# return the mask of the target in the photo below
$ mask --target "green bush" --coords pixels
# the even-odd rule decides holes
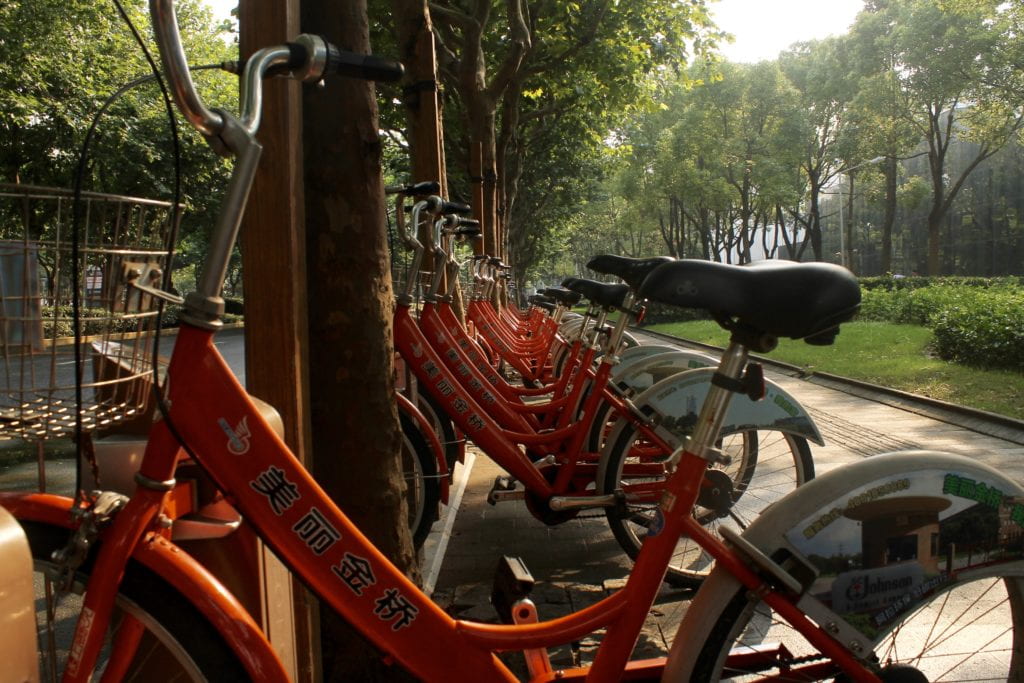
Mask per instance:
[[[80,313],[80,331],[83,336],[97,335],[108,332],[115,333],[135,331],[138,327],[139,321],[135,318],[122,318],[112,317],[110,312],[103,308],[81,308]],[[49,306],[43,306],[42,313],[43,339],[49,339],[73,336],[72,311],[71,305],[57,307]]]
[[[934,351],[943,359],[976,366],[1024,371],[1024,290],[1019,277],[1003,278],[897,278],[890,287],[883,278],[865,278],[859,319],[865,320],[926,326],[934,332]],[[913,280],[904,287],[902,280]]]
[[[947,308],[970,298],[978,291],[983,291],[972,285],[965,285],[945,282],[941,282],[927,287],[917,288],[900,288],[889,290],[879,288],[862,291],[862,301],[859,317],[863,320],[930,326],[935,316]]]
[[[932,330],[934,337],[932,348],[941,359],[982,367],[1008,369],[1024,372],[1024,280],[1020,277],[983,278],[977,277],[909,277],[897,278],[889,277],[861,278],[862,300],[858,320],[923,326]],[[687,321],[709,318],[704,312],[650,304],[644,324]]]
[[[232,314],[238,316],[242,316],[244,313],[244,299],[236,297],[224,297],[225,311],[226,314]]]
[[[1024,277],[1010,276],[991,278],[972,276],[899,276],[888,275],[858,278],[863,290],[911,290],[925,288],[937,285],[954,285],[987,288],[995,286],[1024,286]]]
[[[651,302],[646,303],[646,311],[642,325],[650,325],[669,322],[683,322],[695,320],[703,320],[710,319],[710,315],[706,311],[695,309],[688,309]]]
[[[1024,291],[1002,288],[976,291],[972,297],[965,297],[943,309],[933,320],[934,344],[936,352],[944,359],[984,367],[1011,369],[1024,372]]]
[[[88,336],[110,333],[133,332],[139,329],[139,319],[131,317],[120,318],[111,316],[108,310],[101,308],[86,308],[81,310],[81,335]],[[44,306],[42,311],[43,339],[49,339],[73,336],[72,313],[72,306],[61,306],[55,310],[53,306]],[[165,304],[160,326],[165,329],[178,327],[180,323],[181,304]],[[244,316],[236,312],[226,312],[223,317],[223,322],[228,324],[243,322]],[[148,319],[143,327],[149,329],[153,324]],[[237,307],[231,307],[237,312]]]

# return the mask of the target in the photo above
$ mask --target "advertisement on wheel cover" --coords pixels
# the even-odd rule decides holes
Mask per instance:
[[[924,470],[875,481],[849,493],[792,527],[786,537],[820,572],[808,592],[871,638],[967,570],[982,568],[1024,558],[1024,503],[1004,493],[996,484],[976,479],[978,473],[965,474],[943,470]]]
[[[794,398],[772,382],[765,381],[765,397],[755,402],[744,395],[736,395],[730,402],[722,429],[723,435],[752,430],[776,430],[804,437],[816,443],[821,443],[821,437],[809,416]],[[638,405],[651,405],[659,415],[659,430],[663,437],[671,439],[690,434],[698,419],[698,413],[706,398],[715,368],[701,368],[675,374],[656,384],[635,399]]]

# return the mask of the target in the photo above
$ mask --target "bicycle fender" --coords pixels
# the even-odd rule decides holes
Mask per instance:
[[[717,371],[713,366],[674,373],[632,398],[633,403],[656,424],[655,431],[670,443],[680,446],[680,434],[688,433],[697,420],[699,411],[710,387],[711,377]],[[798,401],[771,380],[765,379],[765,398],[756,402],[743,395],[734,395],[723,423],[722,434],[751,430],[776,430],[803,437],[819,445],[824,445],[820,432],[807,412]],[[614,443],[619,431],[627,426],[625,420],[621,420],[614,427],[606,443]],[[684,359],[691,352],[684,352]]]
[[[564,321],[558,328],[558,334],[566,339],[574,339],[579,333],[580,328],[583,323],[583,317],[581,316]]]
[[[875,456],[833,470],[799,487],[764,512],[742,533],[742,539],[770,558],[790,558],[781,563],[803,587],[805,598],[813,598],[828,617],[836,616],[870,642],[929,597],[962,581],[991,576],[1024,575],[1024,488],[995,469],[969,457],[933,451],[909,451]]]
[[[644,344],[623,350],[619,355],[620,361],[620,365],[616,367],[616,371],[623,365],[650,356],[677,350],[675,347],[665,345],[649,344]]]
[[[218,630],[246,668],[252,680],[269,681],[285,681],[290,678],[280,659],[256,623],[242,605],[212,574],[179,547],[159,536],[153,535],[138,544],[131,557],[155,573],[170,584],[182,595]],[[73,502],[70,498],[50,494],[28,493],[1,493],[0,504],[7,509],[17,518],[72,529],[70,510]]]
[[[705,353],[664,346],[642,346],[628,350],[634,353],[623,353],[621,363],[614,368],[611,379],[619,388],[632,394],[641,393],[655,384],[682,371],[705,367],[716,367],[719,360]],[[652,349],[652,353],[642,354],[636,353],[643,349]]]

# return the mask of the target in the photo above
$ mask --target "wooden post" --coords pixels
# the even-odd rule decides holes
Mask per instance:
[[[404,102],[411,112],[410,121],[412,176],[412,182],[437,181],[440,186],[440,196],[447,199],[447,184],[443,158],[443,144],[434,37],[429,21],[429,16],[424,5],[421,16],[423,20],[416,32],[412,54],[401,56],[408,69],[404,91]],[[444,268],[443,264],[437,264],[430,246],[433,242],[431,224],[419,226],[418,239],[427,248],[421,263],[421,273],[433,273],[436,268]]]
[[[305,280],[295,275],[305,270],[304,219],[301,130],[301,84],[286,79],[271,79],[265,83],[263,121],[259,134],[263,155],[242,228],[246,330],[246,375],[249,392],[276,407],[283,419],[286,441],[301,461],[306,462],[309,439],[308,392],[306,296]],[[260,581],[263,627],[297,682],[316,680],[315,602],[270,552],[260,547]],[[276,2],[240,1],[241,56],[246,57],[259,48],[292,40],[299,32],[299,0]]]
[[[495,255],[493,251],[494,246],[489,231],[489,222],[485,214],[486,207],[484,200],[485,195],[483,161],[483,148],[482,143],[476,142],[471,144],[470,153],[470,174],[473,191],[473,197],[472,201],[474,212],[474,217],[480,222],[482,238],[476,242],[475,253]]]
[[[412,53],[401,55],[407,69],[406,84],[404,90],[404,100],[411,113],[411,139],[412,182],[435,180],[439,182],[442,196],[447,198],[447,182],[444,163],[443,141],[434,36],[430,25],[429,14],[424,13],[416,32]]]

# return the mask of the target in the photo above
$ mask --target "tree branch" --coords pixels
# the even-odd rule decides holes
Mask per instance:
[[[445,6],[434,3],[428,3],[428,7],[432,18],[436,22],[443,22],[450,27],[457,27],[467,30],[479,29],[479,25],[473,17]]]
[[[523,4],[526,0],[506,0],[509,28],[511,34],[510,49],[502,63],[487,86],[486,95],[496,101],[507,88],[511,80],[519,74],[521,66],[532,45],[529,29],[526,22]]]

